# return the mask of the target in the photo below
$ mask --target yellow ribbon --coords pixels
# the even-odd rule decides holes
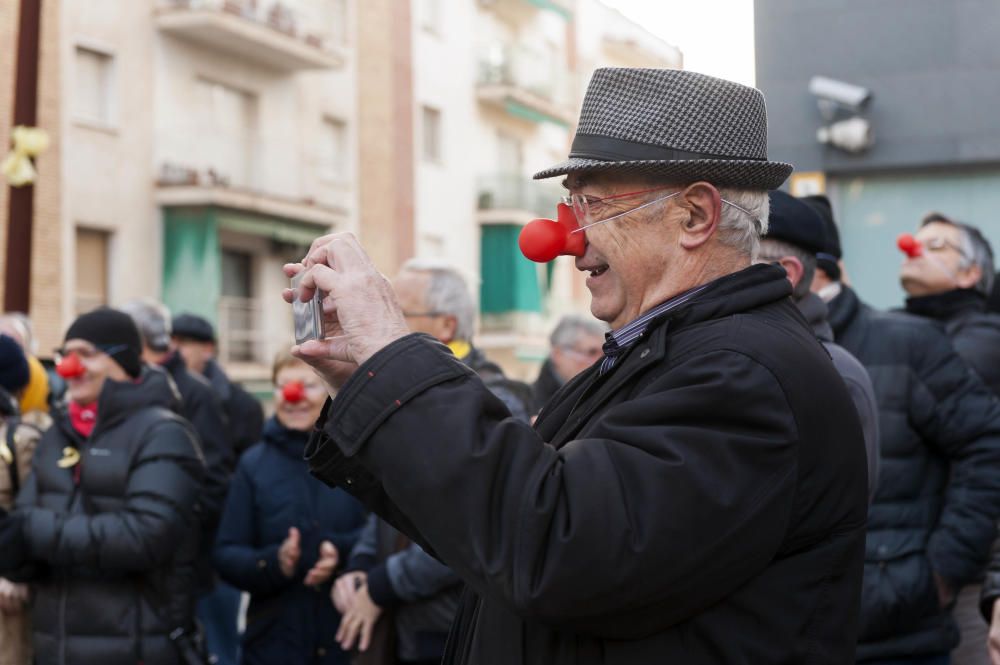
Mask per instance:
[[[0,170],[10,185],[16,187],[34,183],[38,175],[31,158],[36,157],[49,147],[50,141],[48,134],[42,129],[33,127],[17,126],[12,131],[11,136],[13,144],[13,148],[0,165]]]
[[[5,440],[0,440],[0,458],[8,465],[13,464],[13,455],[7,444]]]
[[[63,448],[63,457],[56,464],[61,468],[71,468],[80,462],[80,453],[76,448],[68,446]]]

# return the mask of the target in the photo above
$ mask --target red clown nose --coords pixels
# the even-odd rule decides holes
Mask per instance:
[[[523,255],[530,260],[543,263],[551,261],[561,255],[583,256],[586,250],[586,240],[583,233],[571,233],[579,228],[578,220],[571,207],[561,202],[557,207],[558,220],[544,219],[535,219],[524,226],[519,236],[518,244]]]
[[[305,395],[305,389],[303,383],[296,381],[292,381],[285,384],[282,389],[283,400],[292,403],[296,403],[304,399]]]
[[[76,353],[71,353],[60,360],[56,366],[57,373],[64,379],[74,379],[82,376],[86,371],[79,357]]]
[[[897,241],[897,247],[910,258],[915,258],[922,255],[922,245],[915,237],[908,233],[903,233],[898,236]]]

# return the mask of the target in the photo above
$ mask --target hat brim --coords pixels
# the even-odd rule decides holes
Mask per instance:
[[[759,190],[777,189],[786,180],[793,170],[793,166],[789,163],[752,160],[720,160],[710,159],[688,160],[654,160],[612,161],[578,158],[571,158],[565,161],[534,174],[533,179],[544,179],[582,171],[634,172],[691,182],[699,180],[705,180],[717,186]]]

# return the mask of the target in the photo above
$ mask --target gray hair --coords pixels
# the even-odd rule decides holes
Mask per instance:
[[[801,280],[794,286],[792,297],[797,301],[808,295],[817,269],[817,259],[814,253],[785,241],[771,238],[763,238],[761,241],[758,261],[763,262],[777,261],[786,256],[790,256],[799,260],[803,267],[803,274]]]
[[[968,269],[974,265],[980,268],[981,276],[974,289],[987,297],[991,294],[995,278],[994,258],[991,246],[989,242],[977,227],[968,224],[957,222],[940,213],[930,213],[922,220],[922,227],[932,223],[944,223],[959,229],[959,241],[961,248],[960,269]]]
[[[476,307],[465,279],[453,266],[440,261],[428,259],[413,258],[403,264],[400,272],[413,272],[429,275],[430,281],[425,298],[425,304],[430,312],[453,316],[456,320],[455,340],[470,341],[474,334],[476,315]]]
[[[171,328],[171,317],[169,309],[162,303],[150,298],[144,298],[127,302],[120,309],[132,318],[140,333],[146,347],[158,353],[169,350]]]
[[[597,320],[578,315],[570,314],[562,317],[550,335],[550,343],[552,347],[568,348],[572,346],[583,336],[590,336],[603,337],[608,330],[607,325]]]
[[[723,188],[718,191],[724,201],[718,227],[720,240],[725,244],[744,251],[749,255],[751,262],[756,262],[760,249],[761,238],[767,234],[769,213],[769,197],[767,191]]]
[[[33,326],[30,318],[25,314],[21,312],[7,312],[0,316],[0,322],[7,323],[16,331],[24,347],[25,352],[32,355],[37,355],[37,342],[34,337]]]

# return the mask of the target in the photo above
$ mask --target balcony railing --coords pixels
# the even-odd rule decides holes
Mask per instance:
[[[572,75],[566,68],[560,66],[558,54],[549,58],[549,62],[540,54],[509,45],[498,45],[489,49],[480,60],[478,75],[478,94],[482,101],[499,105],[509,112],[529,119],[548,120],[567,126],[574,121]]]
[[[225,296],[219,300],[219,334],[220,358],[223,364],[234,363],[257,363],[266,362],[264,357],[265,335],[261,324],[263,307],[257,299]]]
[[[481,177],[477,184],[479,211],[497,211],[514,212],[523,218],[534,216],[555,217],[556,207],[564,192],[557,183],[533,181],[529,176],[519,175],[494,175]],[[491,221],[504,221],[499,219]],[[506,221],[517,221],[512,219]]]
[[[313,32],[304,27],[291,9],[278,0],[265,5],[254,0],[160,0],[156,12],[156,23],[160,30],[186,40],[251,61],[269,68],[290,72],[315,69],[332,69],[342,66],[345,59],[342,46],[320,32]]]

